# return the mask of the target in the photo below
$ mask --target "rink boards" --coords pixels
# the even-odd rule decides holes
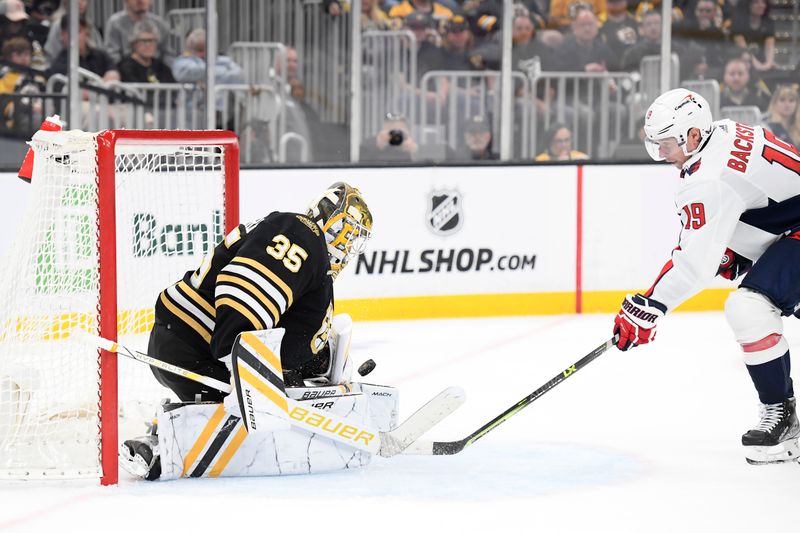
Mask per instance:
[[[680,183],[676,169],[665,165],[571,165],[563,166],[531,166],[271,169],[241,170],[241,221],[256,219],[274,210],[304,211],[310,199],[335,181],[346,181],[361,189],[373,213],[375,222],[369,250],[336,281],[337,311],[345,311],[362,320],[441,317],[614,312],[626,293],[648,289],[677,244],[681,224],[672,198]],[[29,188],[12,174],[5,174],[0,182],[5,204],[0,250],[5,252],[17,230]],[[719,310],[730,288],[721,280],[682,306],[688,310]]]

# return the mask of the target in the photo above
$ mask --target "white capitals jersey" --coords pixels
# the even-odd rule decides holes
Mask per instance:
[[[800,152],[793,146],[779,139],[765,128],[723,120],[714,123],[714,129],[702,148],[685,163],[681,175],[684,181],[674,200],[682,223],[679,244],[652,287],[645,295],[664,304],[670,310],[703,289],[717,274],[721,259],[727,248],[755,262],[769,246],[783,236],[800,229]]]

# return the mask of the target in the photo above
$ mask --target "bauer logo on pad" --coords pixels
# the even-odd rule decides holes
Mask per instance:
[[[428,227],[434,234],[439,235],[446,236],[454,234],[460,230],[463,223],[462,202],[461,196],[459,192],[455,190],[435,190],[429,195],[428,202],[428,209],[426,215],[426,219]]]

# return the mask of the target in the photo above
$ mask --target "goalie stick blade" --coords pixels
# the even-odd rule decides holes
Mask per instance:
[[[400,426],[389,432],[381,434],[381,444],[379,455],[386,457],[391,457],[400,453],[433,427],[439,423],[463,404],[466,398],[464,391],[459,387],[449,387],[438,394],[405,420]]]

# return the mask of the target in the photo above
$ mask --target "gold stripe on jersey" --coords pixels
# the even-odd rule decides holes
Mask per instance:
[[[182,280],[177,284],[184,294],[185,294],[206,311],[210,314],[212,318],[216,316],[216,311],[212,305],[204,299],[200,295],[197,291],[184,281]]]
[[[209,472],[208,477],[218,477],[238,450],[247,435],[247,431],[241,422],[235,434],[226,448],[222,453],[214,466]]]
[[[172,301],[172,303],[199,322],[210,332],[214,332],[215,322],[215,317],[208,314],[201,308],[196,305],[188,296],[183,293],[177,284],[169,287],[164,291],[166,297]]]
[[[281,289],[286,296],[288,302],[288,306],[292,306],[293,294],[291,289],[283,280],[262,264],[252,259],[243,257],[236,257],[230,262],[235,263],[239,263],[247,265],[255,269],[263,274],[279,288]]]
[[[250,371],[241,361],[238,365],[238,372],[241,379],[253,386],[282,411],[288,414],[288,405],[287,398],[273,389],[274,386],[267,380]]]
[[[282,365],[280,360],[268,346],[262,342],[252,332],[246,332],[241,334],[241,339],[245,346],[250,348],[258,354],[267,363],[271,366],[273,371],[279,376],[283,375]]]
[[[285,312],[288,306],[287,299],[284,292],[262,274],[251,267],[241,264],[228,264],[221,270],[219,274],[234,275],[248,280],[252,283],[275,303],[280,313]]]
[[[260,330],[267,329],[255,315],[242,304],[230,298],[218,298],[216,301],[216,308],[218,309],[223,306],[229,306],[244,316],[249,320],[256,330]]]
[[[211,331],[209,330],[203,325],[175,305],[166,295],[166,290],[160,294],[160,299],[167,309],[184,322],[197,332],[209,345],[211,341]]]
[[[269,311],[252,295],[248,292],[234,285],[225,283],[221,283],[216,285],[215,294],[216,299],[228,298],[238,302],[249,310],[265,326],[261,329],[269,329],[273,327],[274,323],[273,319]]]
[[[244,289],[259,300],[261,302],[272,317],[273,327],[277,326],[280,316],[280,312],[269,298],[255,285],[244,279],[234,276],[226,274],[219,274],[217,277],[217,283],[226,282],[237,285]]]
[[[225,414],[223,404],[220,404],[200,434],[198,438],[184,459],[182,477],[186,476],[190,468],[197,459],[219,426]]]

